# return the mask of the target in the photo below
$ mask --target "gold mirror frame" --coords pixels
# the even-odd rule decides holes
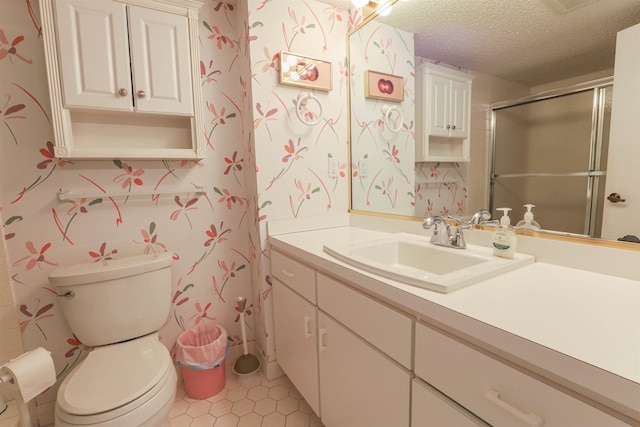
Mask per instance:
[[[556,232],[533,231],[523,230],[514,230],[518,235],[583,244],[634,251],[640,251],[640,244],[636,243],[618,241],[570,235],[570,233],[564,234]],[[358,210],[353,209],[352,204],[353,200],[352,195],[352,155],[351,148],[352,140],[351,117],[351,79],[347,78],[347,108],[349,112],[349,118],[347,123],[348,137],[348,161],[349,169],[348,180],[349,212],[362,215],[366,215],[384,218],[413,221],[417,222],[423,220],[418,217],[399,215]],[[351,29],[346,35],[346,51],[347,69],[350,69],[350,36],[359,30],[371,21],[377,18],[378,14],[375,10],[365,7],[363,10],[364,17],[362,21]],[[492,229],[491,227],[481,226],[474,226],[478,229],[487,231]],[[400,0],[390,0],[389,3],[392,6]]]

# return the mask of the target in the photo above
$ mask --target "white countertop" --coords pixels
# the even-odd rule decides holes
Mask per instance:
[[[269,240],[273,247],[302,259],[318,269],[332,274],[377,297],[430,321],[438,322],[466,335],[474,343],[572,389],[613,407],[619,403],[635,412],[634,419],[640,415],[640,282],[631,279],[586,271],[543,262],[538,262],[450,293],[444,294],[383,278],[343,263],[323,251],[323,245],[329,243],[337,245],[380,237],[386,233],[350,226],[342,226],[317,230],[271,235]],[[617,389],[604,391],[603,386]]]

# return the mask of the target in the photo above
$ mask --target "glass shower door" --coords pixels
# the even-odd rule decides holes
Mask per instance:
[[[525,210],[523,205],[529,203],[536,205],[534,210],[535,218],[544,229],[587,235],[597,237],[600,233],[606,159],[611,98],[611,85],[498,108],[493,110],[493,163],[491,179],[491,209],[510,206],[513,210],[510,215],[514,225],[522,218]]]

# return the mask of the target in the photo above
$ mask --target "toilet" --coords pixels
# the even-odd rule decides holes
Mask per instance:
[[[85,345],[93,347],[86,357],[64,379],[58,391],[55,412],[55,427],[76,426],[144,426],[155,427],[168,425],[168,417],[176,392],[177,378],[172,359],[167,349],[159,340],[157,331],[168,321],[171,304],[171,253],[140,255],[102,262],[71,265],[58,268],[49,275],[49,282],[56,287],[64,315],[76,337]]]

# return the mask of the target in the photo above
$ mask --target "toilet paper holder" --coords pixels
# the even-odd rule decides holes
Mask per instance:
[[[14,400],[18,413],[19,427],[28,427],[32,426],[31,419],[32,414],[26,404],[48,388],[55,384],[57,378],[56,377],[55,367],[49,351],[42,347],[38,347],[17,357],[0,366],[0,387],[4,384],[10,383],[17,389]],[[6,403],[4,399],[0,399],[0,412],[6,411]]]

